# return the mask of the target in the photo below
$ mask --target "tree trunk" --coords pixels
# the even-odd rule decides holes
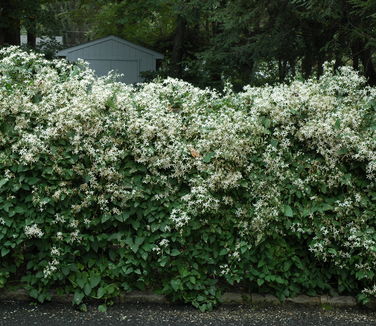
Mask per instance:
[[[317,64],[316,73],[317,78],[321,78],[319,77],[322,76],[323,72],[323,65],[325,61],[324,58],[319,56],[317,60]]]
[[[341,56],[337,53],[335,57],[334,70],[336,70],[340,67],[344,65],[342,60]]]
[[[359,65],[360,55],[360,51],[361,51],[359,46],[359,42],[356,41],[351,44],[351,51],[352,61],[352,65],[355,70],[359,71]]]
[[[376,73],[375,68],[372,61],[372,54],[370,50],[363,47],[363,51],[361,52],[360,57],[362,64],[364,68],[364,73],[367,79],[369,84],[372,86],[376,85]]]
[[[291,73],[291,74],[294,78],[296,75],[296,62],[294,60],[290,60],[288,61],[289,65],[289,69]]]
[[[36,45],[36,23],[35,18],[31,18],[29,22],[29,25],[27,31],[27,45],[31,48],[35,49]]]
[[[254,73],[254,63],[251,59],[246,62],[243,62],[243,63],[239,65],[240,71],[240,77],[242,81],[246,84],[250,84],[252,81]],[[221,80],[221,75],[220,78]]]
[[[4,29],[2,28],[0,28],[0,47],[4,45],[5,41],[4,34],[5,36]]]
[[[307,54],[303,57],[302,64],[302,73],[304,78],[307,79],[311,76],[313,67],[313,61],[312,54],[310,53],[305,53]]]
[[[177,24],[173,43],[172,58],[172,70],[175,77],[181,77],[182,73],[182,67],[181,63],[184,55],[184,42],[186,31],[186,25],[187,23],[185,19],[181,16],[179,16],[177,20]]]
[[[278,59],[278,66],[279,82],[284,82],[287,72],[287,61],[280,59]]]
[[[20,45],[20,23],[19,19],[13,19],[10,26],[7,26],[9,27],[5,29],[4,38],[4,43],[10,45]]]
[[[36,34],[33,32],[29,32],[28,30],[27,35],[27,43],[28,47],[35,49],[36,45]]]

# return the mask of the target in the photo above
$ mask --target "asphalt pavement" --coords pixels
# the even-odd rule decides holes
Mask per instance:
[[[49,303],[41,305],[25,302],[8,302],[0,302],[0,326],[68,326],[72,325],[97,326],[159,326],[163,325],[176,326],[196,325],[201,326],[289,326],[367,326],[376,325],[376,311],[357,308],[348,308],[344,309],[331,307],[309,306],[290,304],[262,306],[222,306],[211,312],[202,313],[187,305],[130,304],[116,304],[109,308],[107,312],[99,312],[96,305],[92,304],[88,306],[88,312],[77,311],[67,304]]]

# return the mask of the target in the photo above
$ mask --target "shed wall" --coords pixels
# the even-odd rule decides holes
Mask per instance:
[[[119,42],[112,40],[104,40],[103,42],[88,46],[80,49],[74,50],[68,53],[66,58],[70,61],[75,61],[80,58],[90,63],[90,67],[95,70],[98,76],[106,75],[111,70],[115,70],[125,75],[122,79],[123,82],[132,83],[143,82],[139,72],[148,71],[154,71],[156,68],[156,59],[153,55]]]

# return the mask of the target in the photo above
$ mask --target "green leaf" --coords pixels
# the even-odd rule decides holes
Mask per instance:
[[[337,251],[333,248],[329,248],[328,250],[328,254],[329,253],[333,255],[337,255]]]
[[[89,283],[86,283],[84,287],[84,292],[86,296],[89,296],[91,292],[92,288]]]
[[[101,221],[103,223],[104,223],[110,219],[111,217],[111,215],[106,214],[102,216]]]
[[[34,288],[30,290],[28,294],[33,298],[37,299],[36,298],[38,297],[39,293],[37,289]]]
[[[162,267],[166,266],[167,262],[168,262],[168,258],[169,257],[165,256],[160,260],[160,266]]]
[[[125,275],[131,274],[134,270],[132,267],[128,267],[124,266],[123,265],[122,270]]]
[[[101,312],[106,312],[107,310],[107,306],[104,304],[98,306],[98,311]]]
[[[31,101],[33,104],[37,104],[41,102],[43,98],[41,94],[37,93],[38,94],[33,95],[31,99]]]
[[[281,277],[277,276],[276,278],[275,276],[275,281],[280,284],[284,284],[285,283],[283,279]]]
[[[210,163],[211,159],[215,156],[215,152],[210,152],[203,156],[203,162],[208,163]]]
[[[46,204],[50,202],[51,200],[52,199],[48,197],[44,197],[41,201],[41,203]]]
[[[189,279],[189,280],[192,284],[196,284],[196,278],[194,276],[190,276]]]
[[[90,285],[93,289],[94,288],[100,283],[101,279],[102,278],[98,275],[91,275],[89,279]]]
[[[343,147],[343,149],[342,147],[339,151],[338,149],[338,154],[340,155],[344,155],[349,153],[349,150],[348,149]]]
[[[8,179],[6,178],[4,178],[0,180],[0,188],[5,185],[8,181]]]
[[[178,291],[180,289],[181,285],[181,281],[179,280],[171,280],[170,283],[172,288],[176,291]]]
[[[142,246],[143,250],[145,250],[147,252],[151,251],[154,247],[154,244],[147,243]]]
[[[228,250],[225,248],[224,248],[220,250],[219,255],[222,256],[227,254]]]
[[[20,213],[18,214],[26,212],[25,208],[21,206],[17,206],[14,208],[14,212],[16,213]]]
[[[139,246],[135,244],[131,244],[133,245],[130,245],[130,249],[135,253],[137,253],[137,252],[139,248]]]
[[[134,241],[137,246],[140,246],[143,242],[145,239],[145,237],[136,237],[135,241]]]
[[[272,121],[270,120],[271,119],[265,118],[263,123],[266,129],[267,127],[267,129],[270,128]]]
[[[73,298],[73,304],[78,305],[82,302],[82,300],[84,297],[84,293],[81,291],[76,291]]]
[[[84,287],[86,283],[86,279],[82,277],[80,277],[76,279],[76,283],[78,284],[80,288],[84,288]]]
[[[181,252],[177,249],[173,249],[170,253],[171,256],[178,256],[180,253]]]
[[[105,288],[101,287],[99,289],[98,287],[97,294],[97,298],[99,299],[103,297],[106,293],[106,292]]]
[[[148,253],[142,250],[140,253],[143,260],[147,260],[148,254]]]
[[[293,217],[293,212],[292,208],[288,205],[286,205],[285,204],[284,211],[285,216],[289,217]]]
[[[79,310],[83,312],[87,312],[88,308],[87,310],[87,305],[86,304],[82,304],[79,306]]]
[[[140,226],[140,222],[137,220],[133,220],[131,223],[134,229],[137,230],[138,230]]]
[[[29,178],[28,177],[27,181],[29,185],[33,185],[37,183],[39,180],[39,178],[33,177]]]
[[[10,251],[10,249],[3,247],[1,250],[1,256],[3,257],[9,253]]]

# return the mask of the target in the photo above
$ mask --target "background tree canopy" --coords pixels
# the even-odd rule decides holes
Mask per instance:
[[[158,73],[163,76],[167,75],[181,78],[202,87],[208,86],[221,87],[224,79],[231,81],[236,88],[240,88],[246,84],[258,84],[282,82],[297,74],[304,78],[322,75],[323,61],[334,61],[335,66],[351,65],[365,75],[371,85],[376,85],[376,72],[374,62],[374,55],[376,47],[376,2],[372,0],[275,0],[268,1],[244,0],[145,0],[141,1],[121,0],[67,0],[63,1],[51,0],[3,0],[0,5],[1,20],[0,31],[0,44],[17,44],[17,32],[20,26],[26,29],[29,35],[64,35],[66,44],[70,45],[91,39],[113,34],[164,53],[166,57],[163,67]],[[34,38],[30,37],[28,45],[33,46]]]

